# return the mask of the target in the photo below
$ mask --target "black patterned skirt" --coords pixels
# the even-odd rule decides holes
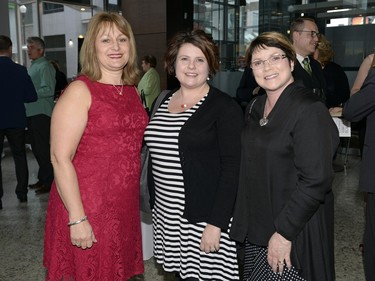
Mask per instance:
[[[288,269],[285,264],[282,274],[273,272],[271,267],[267,261],[267,248],[251,244],[246,240],[245,250],[244,273],[243,280],[248,281],[306,281],[300,274],[296,268],[292,266],[291,269]]]

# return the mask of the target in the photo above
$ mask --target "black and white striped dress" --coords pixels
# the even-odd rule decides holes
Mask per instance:
[[[182,278],[192,277],[201,280],[239,280],[235,241],[230,240],[227,232],[222,232],[220,242],[220,251],[207,254],[200,250],[201,237],[206,224],[205,222],[191,224],[183,216],[185,200],[183,176],[180,162],[178,138],[180,130],[185,123],[204,101],[205,96],[195,106],[181,113],[169,113],[168,108],[169,98],[159,108],[147,127],[145,133],[145,140],[150,150],[152,158],[152,171],[155,183],[155,203],[153,211],[154,255],[157,262],[162,265],[166,272],[178,272]]]

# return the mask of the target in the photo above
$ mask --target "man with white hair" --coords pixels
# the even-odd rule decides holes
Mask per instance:
[[[50,191],[51,186],[53,179],[53,169],[50,156],[50,128],[51,116],[54,105],[54,97],[56,80],[55,77],[55,69],[44,56],[45,50],[45,43],[40,37],[29,37],[27,41],[28,57],[32,60],[31,65],[28,71],[37,92],[38,97],[37,101],[26,105],[26,111],[27,115],[29,136],[32,150],[39,166],[38,177],[38,182],[28,187],[36,189],[36,194],[46,193]]]

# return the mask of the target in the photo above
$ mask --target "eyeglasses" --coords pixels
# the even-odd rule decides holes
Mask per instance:
[[[286,58],[286,55],[276,54],[265,60],[255,60],[251,62],[250,67],[254,70],[260,69],[260,68],[264,66],[265,62],[268,62],[269,65],[274,65],[279,63],[284,59]]]
[[[314,38],[321,36],[320,35],[320,33],[313,31],[308,31],[300,30],[296,30],[299,32],[305,32],[310,33],[311,37]]]

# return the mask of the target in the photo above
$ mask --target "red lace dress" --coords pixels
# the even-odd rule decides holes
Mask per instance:
[[[116,89],[111,85],[89,81],[84,75],[77,79],[84,81],[90,90],[92,99],[91,107],[88,114],[88,123],[80,142],[73,161],[77,174],[84,208],[94,232],[97,241],[92,248],[84,250],[72,245],[70,241],[70,231],[67,225],[69,219],[68,214],[58,194],[54,183],[51,189],[46,218],[44,249],[44,265],[47,269],[46,280],[51,281],[69,280],[78,281],[114,281],[119,280],[124,281],[144,271],[143,262],[139,202],[140,152],[143,135],[148,119],[137,93],[134,87],[123,86],[123,95],[119,95],[120,85]]]

